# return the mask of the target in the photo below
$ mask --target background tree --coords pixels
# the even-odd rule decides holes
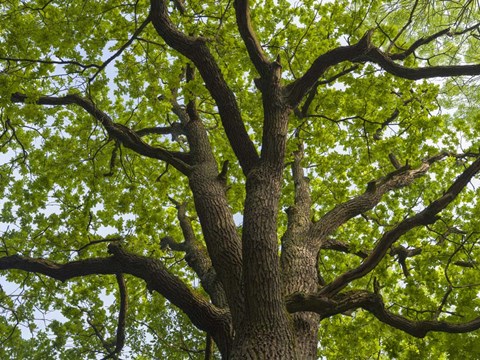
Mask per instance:
[[[7,0],[0,3],[1,178],[1,295],[1,358],[168,358],[288,359],[343,358],[474,358],[480,356],[478,344],[480,276],[478,270],[480,227],[476,175],[480,169],[478,93],[474,76],[480,74],[478,6],[477,1],[383,1],[291,2],[283,0],[250,3],[246,1],[123,1]]]

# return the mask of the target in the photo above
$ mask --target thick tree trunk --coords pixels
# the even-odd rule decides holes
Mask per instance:
[[[263,143],[260,162],[248,174],[246,184],[246,194],[242,240],[243,260],[243,275],[245,294],[245,320],[236,336],[232,359],[298,359],[291,318],[286,309],[278,256],[279,251],[277,229],[278,207],[283,177],[289,109],[285,104],[283,89],[280,85],[281,65],[275,62],[270,64],[270,78],[262,78],[262,84],[264,115]]]
[[[259,359],[272,360],[297,360],[301,359],[296,355],[295,345],[291,337],[291,331],[284,328],[280,329],[273,323],[268,327],[264,327],[265,324],[252,325],[246,324],[241,333],[235,341],[234,347],[231,358],[233,360]]]

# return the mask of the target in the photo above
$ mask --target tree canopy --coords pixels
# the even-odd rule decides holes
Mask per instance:
[[[461,359],[479,357],[480,300],[479,245],[480,97],[477,78],[480,73],[480,9],[477,1],[387,0],[290,1],[100,0],[3,0],[0,5],[0,235],[0,358],[31,359],[123,359],[266,359],[410,359],[414,358]]]

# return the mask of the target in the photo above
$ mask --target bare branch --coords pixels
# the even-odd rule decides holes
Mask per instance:
[[[142,155],[164,161],[168,163],[184,174],[188,175],[190,171],[190,167],[188,163],[184,162],[185,156],[182,161],[173,153],[163,149],[151,146],[143,141],[135,131],[123,125],[116,123],[104,112],[97,108],[93,102],[76,94],[70,94],[62,97],[42,96],[35,99],[35,103],[41,105],[53,105],[53,106],[74,104],[80,106],[90,114],[103,125],[109,135],[121,142],[124,146]],[[27,95],[19,93],[14,93],[11,97],[12,102],[19,103],[24,103],[28,101]]]

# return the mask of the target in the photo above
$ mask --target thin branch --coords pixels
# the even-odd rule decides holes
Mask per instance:
[[[78,254],[79,253],[83,250],[90,246],[102,243],[106,243],[107,242],[109,243],[114,242],[118,242],[123,240],[123,237],[112,237],[114,238],[109,238],[94,240],[91,241],[86,244],[75,250]]]
[[[93,330],[95,335],[99,340],[104,348],[108,353],[111,353],[112,351],[111,344],[105,340],[104,336],[92,320],[88,317],[87,318],[87,322]]]
[[[367,258],[371,251],[359,250],[355,250],[348,244],[334,239],[330,239],[321,246],[321,250],[331,250],[349,254],[355,255],[363,259]],[[406,264],[406,259],[420,254],[422,253],[422,249],[418,248],[408,249],[400,245],[401,246],[391,247],[390,252],[390,256],[397,256],[398,261],[406,278],[410,275]]]
[[[411,11],[408,19],[404,26],[402,27],[395,37],[395,38],[390,41],[390,44],[387,49],[387,53],[389,53],[391,48],[395,45],[395,43],[398,39],[412,22],[414,13],[418,5],[419,0],[415,0],[414,4]]]
[[[450,35],[462,35],[473,30],[478,29],[480,28],[480,23],[477,23],[472,26],[460,31],[450,33],[452,34]]]
[[[179,135],[183,135],[186,133],[185,132],[182,125],[177,122],[173,122],[170,126],[164,127],[152,127],[144,128],[137,130],[136,131],[137,135],[141,137],[146,136],[151,134],[164,135],[168,135],[168,134],[172,135],[172,140],[175,140]]]
[[[114,60],[129,46],[130,46],[137,37],[151,21],[150,14],[143,22],[138,29],[135,30],[135,31],[129,40],[116,51],[115,53],[99,66],[97,71],[90,77],[89,81],[92,82],[99,74],[102,71]]]
[[[56,60],[34,59],[22,58],[4,57],[0,57],[0,60],[15,62],[19,62],[38,63],[44,64],[65,65],[74,65],[80,67],[85,70],[91,68],[96,68],[98,69],[102,66],[95,64],[83,64],[79,62],[71,60]]]
[[[301,118],[307,117],[309,108],[315,97],[316,96],[318,87],[321,85],[329,84],[335,81],[341,77],[356,70],[360,66],[357,64],[347,68],[331,77],[327,79],[321,81],[317,81],[315,85],[309,90],[307,98],[304,103],[301,109]]]
[[[422,249],[418,248],[408,249],[401,245],[400,246],[392,247],[390,250],[390,255],[393,256],[397,255],[397,259],[402,269],[404,276],[407,277],[410,275],[409,272],[406,262],[406,259],[420,254],[422,253]]]
[[[417,40],[406,50],[400,53],[396,53],[392,54],[387,51],[389,57],[393,60],[403,60],[407,58],[407,57],[416,51],[419,47],[429,43],[438,38],[444,35],[448,35],[450,33],[450,29],[448,28],[424,38],[423,37]]]
[[[353,254],[358,256],[363,259],[364,259],[368,256],[368,252],[363,250],[354,251],[350,245],[341,241],[332,239],[328,239],[327,241],[322,244],[321,249],[324,250],[331,250],[340,252],[348,254]]]
[[[442,312],[445,305],[447,301],[449,296],[451,293],[453,289],[451,286],[449,286],[442,299],[440,304],[435,312],[433,319],[437,320],[439,316]]]
[[[176,242],[171,236],[164,237],[161,241],[162,250],[168,247],[174,251],[178,251],[185,252],[185,259],[188,265],[192,268],[199,278],[203,288],[210,296],[214,305],[223,308],[227,306],[225,294],[222,286],[213,267],[207,251],[204,246],[200,245],[196,237],[190,221],[186,214],[186,204],[178,202],[170,198],[175,205],[178,211],[177,215],[182,231],[184,238],[184,242],[180,243]]]

